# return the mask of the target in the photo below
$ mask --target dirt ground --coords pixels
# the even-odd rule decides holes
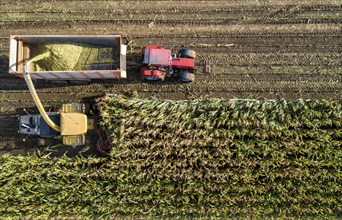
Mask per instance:
[[[39,150],[47,152],[46,147],[36,147],[36,138],[17,134],[18,115],[37,112],[24,80],[8,75],[9,35],[40,34],[120,34],[128,46],[127,63],[128,80],[120,80],[94,81],[87,85],[71,85],[61,86],[39,81],[35,82],[40,97],[47,108],[71,101],[86,101],[104,93],[138,92],[141,97],[153,97],[173,99],[189,99],[199,97],[248,98],[321,99],[342,99],[342,2],[338,0],[297,1],[293,0],[251,0],[241,1],[235,0],[213,1],[105,1],[65,0],[22,0],[16,1],[2,0],[0,4],[0,93],[0,153],[24,154]],[[212,73],[203,75],[199,64],[195,82],[188,84],[180,84],[170,79],[160,83],[145,83],[139,77],[140,51],[146,44],[157,44],[164,47],[174,47],[175,51],[186,46],[197,52],[197,60],[209,59],[212,63]],[[75,152],[92,153],[95,135],[91,135],[88,146],[76,149],[67,148],[56,144],[51,144],[47,151],[59,155],[66,152]]]

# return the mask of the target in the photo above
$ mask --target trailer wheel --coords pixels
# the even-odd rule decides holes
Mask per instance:
[[[184,48],[186,49],[181,49],[179,52],[180,57],[185,58],[190,58],[195,59],[196,57],[196,52],[193,50],[188,49]]]
[[[70,85],[71,84],[82,85],[86,85],[90,84],[90,80],[69,80]]]
[[[67,85],[68,83],[68,81],[66,80],[48,80],[50,81],[46,80],[51,84],[58,85]]]
[[[51,145],[55,145],[59,143],[60,142],[56,139],[52,137],[48,138],[44,138],[40,137],[38,138],[36,144],[37,142],[38,147],[45,147]]]
[[[37,143],[38,146],[43,146],[47,145],[47,143],[46,139],[42,138],[38,138]]]
[[[185,72],[180,72],[179,75],[179,81],[185,83],[189,83],[195,81],[195,75],[193,73]]]
[[[164,81],[165,77],[166,76],[146,76],[142,77],[144,80],[149,81],[161,81],[159,80]]]

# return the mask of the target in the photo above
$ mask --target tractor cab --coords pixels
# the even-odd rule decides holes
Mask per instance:
[[[160,67],[169,67],[171,64],[171,58],[172,60],[171,54],[171,50],[169,49],[160,48],[159,46],[146,46],[144,50],[143,51],[143,63],[144,65]]]
[[[143,65],[140,72],[143,79],[150,81],[164,80],[166,76],[170,76],[175,78],[181,82],[190,82],[194,80],[193,72],[195,67],[195,52],[191,50],[187,49],[183,49],[178,52],[173,54],[171,50],[169,49],[162,48],[156,45],[147,45],[142,51],[143,61]]]

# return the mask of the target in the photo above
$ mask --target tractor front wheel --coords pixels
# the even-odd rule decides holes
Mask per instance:
[[[190,58],[195,59],[196,57],[196,52],[193,50],[192,50],[185,48],[186,49],[181,49],[179,52],[179,56],[182,58]]]

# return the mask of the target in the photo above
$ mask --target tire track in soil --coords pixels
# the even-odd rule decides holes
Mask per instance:
[[[194,20],[194,12],[197,17],[196,21],[208,21],[212,20],[236,23],[241,23],[262,24],[271,22],[270,24],[287,21],[291,23],[296,22],[310,23],[311,22],[328,23],[331,21],[338,21],[341,10],[329,11],[320,11],[318,18],[312,16],[317,14],[317,11],[302,11],[295,16],[291,13],[291,17],[275,17],[270,16],[264,17],[266,11],[258,10],[251,10],[240,12],[224,10],[216,8],[213,10],[204,9],[201,11],[181,11],[173,10],[169,12],[166,10],[151,12],[141,13],[139,10],[128,14],[124,13],[111,11],[112,12],[100,12],[94,11],[70,13],[66,12],[54,12],[52,13],[48,12],[28,13],[22,12],[0,13],[1,24],[5,25],[10,23],[31,22],[35,22],[39,21],[43,22],[50,21],[57,21],[56,17],[63,16],[65,22],[76,21],[103,21],[114,20],[122,22],[129,21],[133,24],[136,21],[140,23],[143,19],[151,23],[152,21],[154,25],[163,24],[162,22],[178,21],[176,22]],[[14,13],[23,17],[20,21],[12,18]]]
[[[342,75],[342,67],[337,65],[335,66],[315,66],[311,65],[307,66],[302,65],[302,66],[285,65],[279,66],[273,65],[275,66],[263,65],[243,65],[245,64],[240,65],[228,64],[225,65],[216,63],[212,69],[213,73],[211,75],[215,76],[218,75],[249,75],[250,77],[254,77],[257,75],[278,75],[279,77],[283,76],[287,77],[289,75],[300,75],[298,76],[307,75],[317,75],[317,77],[322,76],[324,79],[325,77],[329,78],[329,74],[332,78],[330,79],[334,80],[336,75]]]
[[[322,53],[312,52],[304,53],[306,52],[294,53],[289,52],[281,53],[276,52],[274,53],[251,53],[229,54],[225,53],[207,54],[198,54],[197,58],[201,60],[204,59],[209,59],[213,61],[213,64],[218,63],[230,64],[235,65],[267,65],[271,66],[278,65],[294,65],[299,66],[303,65],[324,66],[340,66],[342,59],[342,54],[336,52],[332,53],[328,52]]]
[[[188,38],[197,39],[206,38],[210,39],[221,38],[232,38],[243,39],[249,37],[254,37],[256,41],[261,37],[268,39],[277,38],[305,38],[310,37],[314,38],[321,37],[337,37],[342,36],[342,32],[339,27],[339,29],[328,28],[320,29],[316,29],[312,28],[311,30],[305,29],[306,25],[302,28],[296,30],[294,26],[290,26],[284,29],[277,29],[280,28],[272,25],[268,27],[266,24],[265,29],[271,29],[267,30],[261,29],[251,30],[251,29],[252,25],[244,25],[247,26],[251,26],[248,28],[243,30],[238,29],[238,30],[233,29],[228,32],[224,29],[229,27],[223,25],[221,29],[217,29],[210,31],[204,30],[200,30],[200,32],[196,32],[192,31],[188,33],[188,30],[183,30],[179,33],[170,32],[172,33],[165,34],[165,32],[153,32],[153,38],[160,39],[158,38],[177,39]],[[147,37],[151,37],[149,33],[134,33],[134,32],[129,35],[132,39],[146,39]],[[9,39],[9,34],[12,32],[6,32],[5,35],[0,37],[0,43],[3,43],[3,46],[7,46]],[[315,40],[320,40],[319,38]]]
[[[323,82],[328,83],[333,82],[338,83],[342,83],[342,75],[338,74],[334,75],[318,75],[298,74],[294,75],[294,74],[285,75],[281,74],[271,74],[255,75],[245,74],[247,75],[235,74],[225,75],[221,74],[219,75],[210,75],[212,76],[204,75],[196,75],[196,80],[201,82],[209,83],[214,81],[223,82],[268,82],[266,83],[275,82],[273,83],[282,82],[298,82],[296,83],[305,82]]]
[[[172,39],[180,44],[190,44],[194,42],[199,43],[221,43],[226,41],[230,41],[238,43],[251,43],[255,45],[263,44],[268,45],[272,45],[276,43],[291,44],[295,46],[300,46],[303,42],[308,43],[312,42],[318,44],[324,43],[325,44],[337,44],[341,43],[342,31],[330,30],[332,31],[322,31],[318,30],[314,31],[299,31],[287,30],[283,31],[273,30],[268,31],[244,31],[229,33],[223,33],[214,31],[208,32],[193,33],[189,34],[185,33],[180,35],[176,34],[165,35],[162,33],[157,33],[153,35],[153,39],[155,39],[161,44],[167,44]],[[131,34],[130,38],[140,45],[151,39],[148,39],[149,35],[139,35]],[[10,37],[8,36],[0,38],[1,48],[7,48]]]
[[[226,8],[223,4],[210,6],[208,5],[197,7],[193,5],[186,7],[181,4],[171,5],[173,4],[162,5],[160,10],[154,6],[149,5],[145,8],[138,5],[138,9],[134,9],[134,6],[129,6],[114,10],[110,9],[106,5],[106,9],[80,9],[79,4],[76,9],[51,10],[56,7],[45,8],[41,11],[34,9],[12,9],[9,14],[8,10],[0,12],[0,17],[5,14],[0,26],[5,27],[10,26],[14,24],[18,27],[26,24],[37,25],[41,24],[48,25],[79,22],[95,23],[98,25],[102,23],[137,25],[150,25],[151,21],[155,25],[165,25],[169,26],[184,25],[196,26],[201,25],[215,25],[231,23],[235,24],[239,23],[256,25],[265,24],[338,24],[342,23],[342,19],[340,19],[338,12],[342,10],[342,5],[321,4],[305,5],[280,5],[266,6],[251,5],[247,7],[235,6],[230,4]],[[318,18],[313,17],[310,13],[306,19],[303,13],[308,12],[317,12]],[[125,19],[125,17],[130,17],[137,14],[145,18],[151,16],[149,19],[142,19],[138,17],[133,19]],[[322,12],[335,12],[330,17],[322,18]],[[22,15],[21,19],[10,19],[14,16],[7,16],[12,13]],[[157,19],[158,15],[162,15],[164,19]],[[298,18],[294,17],[297,13],[302,15]],[[200,19],[197,14],[202,14]],[[32,14],[36,17],[29,18]],[[54,15],[50,18],[49,13]],[[116,15],[114,20],[113,18],[114,13]],[[248,15],[248,20],[244,18]],[[58,19],[54,18],[58,15]]]
[[[12,133],[18,130],[18,115],[2,115],[1,113],[0,118],[0,131],[1,129],[0,135],[6,133]]]
[[[185,26],[189,27],[194,26],[207,26],[220,25],[237,24],[242,23],[238,20],[234,19],[227,19],[207,20],[201,21],[203,20],[148,20],[142,19],[138,20],[122,19],[108,19],[104,20],[90,19],[66,19],[64,20],[57,20],[29,21],[7,22],[0,23],[0,29],[5,29],[10,27],[14,25],[18,28],[23,28],[23,29],[29,25],[32,27],[38,27],[42,25],[46,26],[50,26],[59,25],[57,26],[65,25],[67,26],[71,23],[99,25],[107,24],[116,25],[145,25],[147,26],[153,24],[153,26],[161,26],[165,27],[167,26],[171,27],[178,26]],[[275,25],[292,24],[290,25],[299,24],[342,24],[342,19],[328,19],[311,19],[291,19],[281,20],[277,19],[271,20],[258,20],[250,22],[247,24],[260,25]]]
[[[179,36],[186,38],[198,39],[203,37],[215,39],[216,38],[229,38],[233,37],[240,38],[251,38],[258,39],[269,36],[275,38],[281,37],[282,34],[285,37],[313,37],[317,34],[317,38],[325,38],[328,36],[341,36],[341,28],[337,25],[293,25],[259,25],[217,25],[209,28],[199,27],[186,28],[176,27],[170,32],[172,34],[168,38],[172,42],[174,37]],[[56,25],[47,27],[43,26],[35,27],[25,27],[21,34],[67,34],[71,31],[76,34],[85,34],[82,30],[86,29],[89,30],[89,34],[96,34],[101,33],[106,34],[121,33],[127,41],[135,40],[134,37],[141,35],[140,40],[141,38],[152,39],[166,38],[164,27],[154,27],[150,29],[146,26],[126,26],[118,27],[106,25],[99,26],[90,24],[72,23],[73,24]],[[8,47],[8,36],[16,32],[18,28],[13,28],[17,26],[11,26],[2,31],[4,41],[1,46],[4,48]],[[110,32],[107,30],[113,30]],[[210,41],[205,43],[210,43]]]
[[[312,82],[328,83],[333,82],[342,83],[342,74],[288,74],[236,74],[232,73],[230,74],[196,74],[196,80],[193,84],[201,83],[209,81],[213,83],[222,82],[257,82],[278,83],[285,82],[289,83]],[[78,92],[91,90],[95,92],[111,90],[111,89],[129,87],[136,85],[145,84],[152,88],[156,85],[164,85],[168,82],[158,82],[149,84],[139,79],[136,83],[127,84],[124,82],[114,80],[105,84],[94,84],[75,86],[70,86],[66,87],[62,86],[47,87],[45,81],[38,82],[34,84],[38,92],[50,93],[68,93],[78,99],[83,95]],[[18,93],[28,93],[27,87],[23,80],[18,78],[9,78],[1,79],[0,77],[0,85],[3,85],[0,91],[2,91],[2,99],[0,96],[0,100],[5,99],[9,96],[5,94],[19,89]],[[50,100],[51,96],[50,94],[45,94]],[[61,98],[57,96],[55,97],[57,100]],[[23,98],[28,99],[24,94]],[[175,87],[177,83],[173,83]]]
[[[221,12],[246,12],[250,11],[254,12],[275,11],[270,17],[278,17],[283,14],[287,15],[295,13],[301,13],[309,11],[320,11],[318,12],[327,11],[342,11],[342,6],[338,4],[315,3],[310,5],[304,4],[300,4],[300,2],[296,2],[296,4],[288,4],[284,5],[280,4],[236,4],[224,1],[220,1],[220,8],[217,4],[218,1],[212,3],[208,1],[204,4],[191,4],[195,1],[168,1],[167,4],[155,4],[151,5],[150,3],[140,1],[140,5],[125,3],[127,4],[117,4],[112,8],[108,8],[109,4],[97,4],[89,10],[89,8],[86,4],[84,9],[82,4],[75,4],[71,3],[80,1],[66,1],[67,5],[54,5],[54,7],[37,8],[34,3],[29,5],[27,1],[23,2],[25,7],[17,8],[17,5],[7,5],[7,10],[0,10],[0,13],[8,13],[9,10],[12,13],[63,13],[67,14],[71,13],[80,14],[84,13],[93,14],[108,14],[113,13],[128,14],[163,14],[168,13],[172,14],[185,13]]]
[[[136,91],[141,92],[157,92],[161,91],[166,92],[178,92],[186,90],[202,92],[201,91],[225,92],[224,91],[230,92],[233,91],[245,92],[264,91],[284,92],[303,91],[319,92],[332,91],[342,91],[342,84],[340,80],[327,82],[321,81],[315,81],[311,82],[306,80],[296,81],[256,81],[252,79],[247,81],[225,81],[218,83],[213,83],[211,84],[199,82],[191,84],[163,84],[163,82],[152,84],[141,83],[128,85],[115,85],[113,86],[109,85],[105,86],[101,85],[77,86],[73,87],[68,91],[66,91],[62,88],[52,88],[38,89],[37,92],[43,102],[50,103],[69,101],[79,101],[87,97],[92,96],[94,97],[105,92],[109,93],[113,93],[117,92],[121,93],[126,92],[132,92]],[[10,90],[6,91],[2,90],[3,97],[2,99],[4,103],[24,103],[33,102],[30,94],[28,90],[15,90],[17,91]],[[54,94],[54,98],[52,101],[50,94]],[[80,93],[79,97],[74,95]]]
[[[1,129],[0,136],[0,155],[1,155],[5,153],[11,153],[16,150],[15,149],[15,148],[19,148],[15,151],[22,153],[26,151],[22,148],[25,148],[25,142],[23,141],[25,136],[21,136],[18,134],[18,130],[19,124],[18,115],[11,114],[7,115],[0,114],[0,131]],[[29,144],[30,147],[30,143],[26,143]]]

